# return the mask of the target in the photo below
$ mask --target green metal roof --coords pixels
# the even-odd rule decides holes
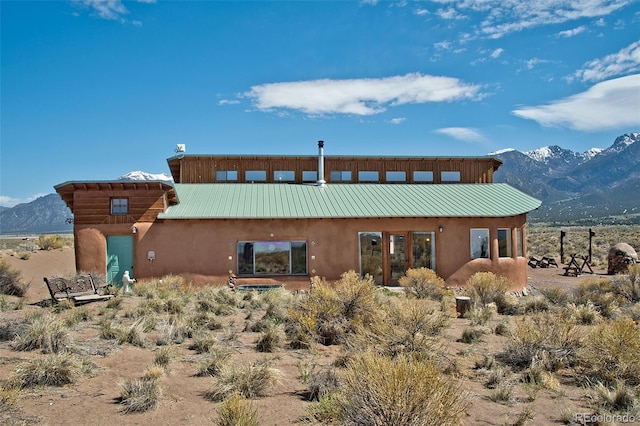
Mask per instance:
[[[535,209],[542,205],[540,201],[506,184],[329,184],[324,187],[295,184],[174,184],[180,202],[159,215],[158,219],[224,219],[235,218],[258,219],[331,218],[406,217],[501,217],[518,215]]]

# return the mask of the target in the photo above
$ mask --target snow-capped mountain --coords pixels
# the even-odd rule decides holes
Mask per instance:
[[[640,223],[640,133],[630,133],[618,137],[610,147],[605,149],[593,148],[581,154],[555,146],[545,147],[523,153],[512,149],[498,151],[489,154],[501,160],[503,164],[493,177],[496,182],[506,182],[517,188],[542,200],[543,204],[539,210],[529,215],[532,220],[573,220],[623,214],[633,214]]]
[[[118,180],[129,181],[158,181],[173,182],[172,176],[164,173],[158,174],[149,173],[141,171],[133,171],[119,177]]]

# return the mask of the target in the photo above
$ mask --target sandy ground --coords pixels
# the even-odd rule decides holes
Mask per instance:
[[[144,413],[123,414],[117,400],[120,395],[119,384],[126,380],[140,377],[151,364],[158,347],[150,334],[144,348],[127,345],[116,345],[99,337],[98,319],[104,302],[85,305],[95,315],[93,319],[70,330],[76,346],[86,349],[98,369],[89,377],[83,377],[77,383],[59,388],[32,389],[23,394],[17,404],[17,411],[10,417],[15,424],[72,425],[198,425],[213,424],[219,404],[208,401],[202,395],[214,385],[212,377],[195,377],[198,358],[187,342],[175,346],[176,356],[167,374],[159,379],[162,395],[158,408]],[[498,353],[509,338],[489,333],[481,342],[470,345],[459,342],[462,331],[469,326],[469,319],[453,319],[444,336],[450,354],[457,357],[460,370],[458,377],[472,404],[463,423],[471,425],[493,425],[514,424],[523,413],[530,409],[529,425],[560,425],[563,410],[590,413],[589,402],[583,390],[574,385],[570,371],[560,375],[561,391],[539,390],[532,396],[532,390],[516,383],[514,387],[515,401],[510,404],[492,402],[487,396],[490,391],[484,386],[485,378],[474,367],[474,362],[484,355]],[[308,404],[301,395],[306,388],[300,377],[300,366],[316,363],[321,366],[329,365],[340,351],[337,346],[326,347],[319,345],[308,351],[283,350],[272,354],[259,354],[255,348],[255,341],[259,334],[245,331],[247,312],[221,317],[225,333],[234,330],[240,335],[233,347],[233,362],[245,364],[253,360],[267,357],[281,371],[282,377],[279,384],[270,389],[268,396],[252,400],[253,407],[257,409],[261,425],[306,424],[299,421],[306,411]],[[71,275],[75,272],[73,248],[49,252],[35,251],[27,261],[14,256],[2,256],[10,265],[20,271],[24,280],[31,283],[23,310],[0,312],[0,327],[18,319],[31,312],[52,309],[42,306],[49,296],[41,277],[56,275]],[[530,286],[537,287],[556,285],[569,288],[578,284],[585,277],[564,277],[561,268],[530,269]],[[0,381],[9,377],[21,361],[43,356],[38,351],[20,352],[11,349],[11,341],[0,341]],[[126,298],[120,312],[134,312],[141,298]],[[490,323],[494,325],[505,319],[497,317]]]

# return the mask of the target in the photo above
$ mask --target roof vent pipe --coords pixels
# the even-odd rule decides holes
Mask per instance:
[[[318,175],[317,186],[323,187],[326,186],[326,182],[324,178],[324,141],[320,140],[322,141],[318,141]]]

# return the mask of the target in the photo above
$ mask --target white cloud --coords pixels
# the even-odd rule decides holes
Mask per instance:
[[[491,53],[491,57],[494,59],[497,59],[504,51],[504,49],[500,48],[496,49]]]
[[[455,8],[451,7],[447,9],[439,9],[435,12],[440,18],[450,20],[462,19],[465,17],[459,13]]]
[[[0,206],[5,207],[13,207],[19,204],[28,203],[48,194],[41,193],[43,194],[36,194],[30,197],[26,198],[14,198],[0,195]]]
[[[240,103],[240,101],[238,100],[230,100],[225,99],[218,101],[218,105],[235,105]]]
[[[269,111],[284,109],[297,110],[310,115],[337,114],[371,115],[385,111],[388,107],[414,103],[445,102],[467,99],[480,99],[484,96],[480,93],[481,86],[465,83],[455,78],[439,76],[423,75],[418,72],[404,75],[377,79],[353,79],[337,80],[325,79],[295,82],[273,83],[254,86],[244,96],[250,98],[258,110]]]
[[[561,37],[569,38],[577,35],[585,31],[586,27],[584,26],[580,26],[569,30],[561,31],[557,34]]]
[[[406,120],[406,118],[404,117],[397,117],[399,118],[394,118],[388,121],[392,124],[400,124]]]
[[[80,2],[83,6],[91,9],[98,17],[109,20],[114,20],[123,21],[122,16],[129,12],[121,1],[122,0],[80,0]]]
[[[103,19],[119,21],[120,22],[125,22],[124,15],[129,13],[121,0],[74,0],[75,3],[91,10],[97,16]],[[157,0],[137,0],[137,2],[150,4],[158,2]],[[141,26],[142,24],[140,20],[135,20],[131,23],[136,26]]]
[[[543,126],[555,126],[569,128],[580,131],[596,131],[634,127],[640,126],[639,104],[640,96],[640,74],[636,74],[602,82],[595,85],[584,92],[540,106],[524,107],[512,111],[513,114],[521,118],[534,120]]]
[[[449,5],[450,9],[455,8],[458,13],[467,10],[484,15],[480,28],[476,29],[479,35],[491,38],[499,38],[511,33],[550,24],[559,24],[585,18],[596,18],[606,16],[631,4],[635,0],[587,0],[583,1],[567,0],[540,1],[520,0],[433,0],[438,3]],[[449,12],[450,15],[455,16],[455,12]]]
[[[441,128],[434,130],[438,133],[446,135],[459,140],[463,141],[482,142],[487,140],[477,129],[465,127],[447,127],[445,128]]]
[[[424,16],[429,14],[429,11],[426,9],[416,9],[412,12],[416,15],[420,16]]]
[[[573,75],[584,82],[593,81],[591,82],[601,81],[611,77],[637,72],[640,68],[640,40],[639,40],[622,49],[616,53],[608,55],[603,58],[593,60],[585,64],[582,68]]]

